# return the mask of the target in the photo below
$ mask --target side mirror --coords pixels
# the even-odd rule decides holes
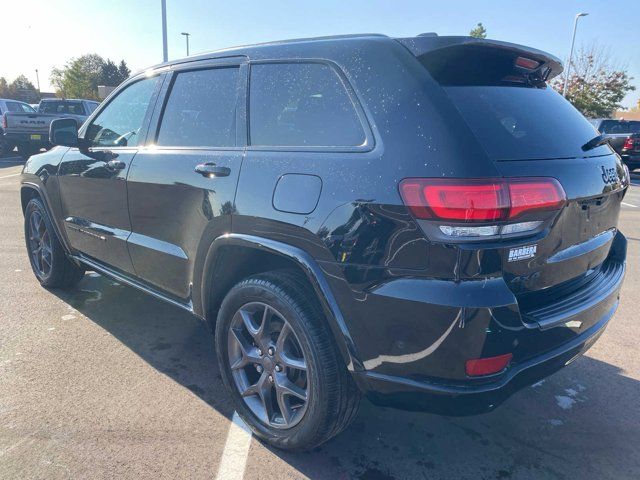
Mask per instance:
[[[58,118],[60,119],[55,119],[51,122],[49,132],[49,140],[50,144],[71,147],[79,147],[80,142],[78,136],[78,129],[77,122],[71,118]]]

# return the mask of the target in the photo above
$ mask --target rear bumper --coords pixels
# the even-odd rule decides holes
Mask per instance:
[[[23,144],[27,144],[37,146],[46,146],[50,145],[49,142],[48,133],[36,132],[22,132],[18,133],[12,132],[4,132],[4,138],[7,143],[16,144],[16,145]],[[32,134],[34,136],[39,136],[39,138],[32,138]]]
[[[615,313],[625,272],[626,238],[618,231],[610,245],[608,257],[588,279],[572,289],[567,287],[561,295],[547,293],[528,306],[515,297],[501,278],[459,282],[423,279],[415,277],[397,277],[366,287],[365,293],[349,306],[348,321],[363,367],[352,372],[361,390],[376,404],[453,415],[467,415],[490,411],[517,391],[550,375],[569,363],[586,350],[598,339]],[[514,358],[507,369],[497,374],[483,377],[468,377],[465,371],[465,362],[470,359],[490,357],[512,352]]]
[[[491,411],[520,389],[533,384],[554,373],[570,363],[591,347],[604,331],[618,304],[617,300],[606,316],[581,335],[553,350],[511,367],[495,381],[480,385],[452,385],[424,382],[405,378],[367,372],[360,372],[355,375],[357,383],[371,401],[376,404],[409,410],[417,410],[454,416],[472,415]]]

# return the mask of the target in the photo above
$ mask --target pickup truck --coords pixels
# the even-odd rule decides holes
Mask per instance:
[[[12,112],[35,113],[36,111],[33,107],[23,102],[17,100],[0,98],[0,116],[7,112]],[[3,129],[0,125],[0,155],[9,153],[15,148],[15,144],[4,140]]]
[[[640,167],[640,120],[606,119],[592,119],[590,121],[601,134],[606,135],[610,146],[620,155],[623,162],[627,165],[630,170]]]
[[[42,148],[50,148],[48,136],[50,122],[57,118],[74,118],[79,128],[86,119],[97,107],[99,103],[91,100],[73,99],[43,99],[40,103],[37,112],[7,112],[3,114],[2,120],[3,138],[6,143],[16,145],[20,154],[24,157],[28,157]]]

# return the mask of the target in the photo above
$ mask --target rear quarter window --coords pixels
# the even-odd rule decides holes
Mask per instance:
[[[354,105],[340,77],[330,66],[320,63],[274,63],[252,65],[250,79],[250,103],[249,107],[251,144],[255,146],[324,147],[350,147],[359,146],[365,143],[366,136]]]

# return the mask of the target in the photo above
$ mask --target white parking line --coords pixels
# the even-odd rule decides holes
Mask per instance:
[[[218,480],[243,480],[245,469],[252,436],[250,429],[238,415],[235,411],[232,420],[222,455],[216,478]]]
[[[0,179],[8,178],[20,175],[20,173],[15,173],[17,174],[13,174],[4,176],[0,176]]]
[[[624,202],[620,202],[622,203],[622,205],[635,208],[640,208],[640,207],[635,205]]]

